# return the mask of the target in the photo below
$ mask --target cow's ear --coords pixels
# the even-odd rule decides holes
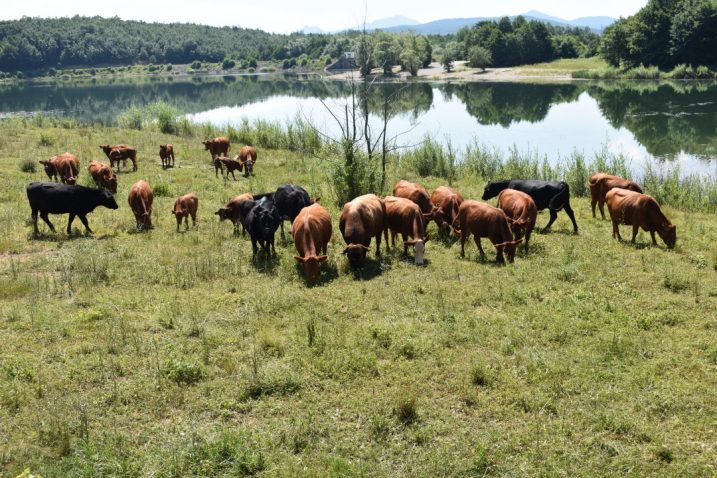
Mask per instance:
[[[316,197],[318,198],[310,198],[310,200],[312,204],[314,203],[318,203],[320,201],[320,197]]]
[[[349,248],[347,247],[340,253],[343,254],[347,254],[349,250]]]
[[[302,264],[305,263],[305,259],[302,257],[298,256],[294,256],[294,258],[297,262]]]
[[[318,262],[325,262],[327,260],[328,256],[326,255],[322,255],[317,257]]]

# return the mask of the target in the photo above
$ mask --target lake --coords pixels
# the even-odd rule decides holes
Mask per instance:
[[[508,154],[512,148],[557,161],[577,151],[589,156],[603,149],[628,156],[637,171],[648,161],[664,169],[678,164],[682,174],[695,173],[717,175],[717,83],[677,82],[572,82],[553,84],[507,83],[391,83],[376,85],[371,102],[378,106],[386,96],[391,98],[389,135],[400,134],[399,145],[418,144],[427,134],[461,148],[475,141]],[[302,115],[323,131],[336,132],[337,128],[328,109],[339,111],[350,93],[348,83],[311,77],[264,75],[242,76],[175,78],[147,78],[137,81],[123,80],[39,83],[31,82],[0,86],[0,118],[28,114],[46,113],[70,116],[84,122],[112,124],[122,111],[132,105],[140,106],[157,101],[169,102],[193,120],[218,125],[239,125],[244,118],[283,121]]]

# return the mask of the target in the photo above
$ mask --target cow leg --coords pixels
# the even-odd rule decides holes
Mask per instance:
[[[78,216],[85,227],[87,233],[92,234],[93,232],[90,228],[87,220],[86,215],[82,214],[78,215]]]
[[[593,218],[596,218],[596,212],[597,198],[593,197],[591,200],[591,206],[592,214]],[[604,214],[603,217],[604,219]]]
[[[572,223],[574,227],[574,233],[577,234],[578,232],[578,226],[575,218],[574,213],[569,203],[570,202],[566,202],[564,206],[564,209],[567,214],[572,222]]]
[[[499,264],[503,264],[505,261],[503,253],[503,247],[498,247],[497,249],[496,247],[497,254],[496,258],[496,262]]]
[[[550,209],[549,208],[550,218],[548,223],[543,230],[543,232],[547,232],[550,228],[557,218],[557,211]]]
[[[485,257],[485,253],[482,247],[481,240],[480,236],[474,235],[474,240],[476,244],[480,254],[481,258],[483,258]]]
[[[638,233],[639,229],[639,226],[637,225],[633,225],[633,232],[631,242],[634,243],[636,242],[636,237]]]
[[[195,227],[196,227],[196,213],[192,214],[192,226]]]
[[[391,238],[391,248],[392,246],[395,250],[396,244],[396,235],[397,235],[395,231],[391,230],[391,234],[390,232]],[[387,245],[388,247],[388,243],[387,241]]]
[[[465,252],[464,250],[466,238],[466,235],[462,230],[461,235],[461,254],[460,252],[461,257],[465,257]]]
[[[526,232],[525,238],[525,242],[524,249],[526,253],[528,250],[528,246],[532,231],[530,231],[530,230]]]
[[[655,231],[653,230],[650,231],[650,232],[653,246],[657,246],[657,243],[655,235]]]
[[[235,182],[236,180],[236,179],[234,171],[232,169],[231,173],[234,180]],[[227,176],[228,178],[228,175]]]
[[[49,227],[53,233],[56,232],[56,231],[53,225],[50,221],[47,212],[40,212],[40,216],[43,220]]]
[[[375,238],[376,240],[377,248],[376,252],[377,256],[381,257],[381,252],[380,248],[381,242],[381,231],[379,231]]]
[[[252,238],[252,246],[253,254],[252,261],[255,262],[256,260],[256,256],[258,252],[257,241],[255,238]]]
[[[604,201],[600,201],[598,205],[601,213],[602,219],[605,220],[606,216],[605,217],[604,207],[605,203]]]
[[[67,228],[67,234],[70,235],[71,233],[71,227],[73,220],[74,222],[75,215],[74,213],[70,213],[69,216]]]
[[[402,234],[402,238],[404,243],[404,255],[407,255],[408,253],[408,247],[405,243],[408,239],[407,235],[406,234]]]
[[[133,171],[135,171],[135,173],[138,169],[136,159],[132,158],[133,167]]]
[[[285,241],[285,234],[283,225],[284,221],[282,218],[280,221],[280,225],[281,235],[282,241]]]

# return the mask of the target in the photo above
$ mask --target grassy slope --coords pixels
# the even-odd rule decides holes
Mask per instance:
[[[0,420],[0,474],[14,476],[27,466],[45,476],[151,475],[162,476],[248,474],[262,470],[269,475],[485,475],[667,475],[712,476],[716,470],[717,348],[715,275],[717,223],[714,216],[664,209],[678,226],[677,249],[643,247],[650,236],[641,232],[638,247],[611,240],[609,222],[591,219],[586,199],[574,201],[582,234],[569,235],[569,221],[562,213],[551,234],[536,234],[531,252],[506,268],[480,261],[472,243],[466,260],[459,259],[459,245],[430,241],[427,250],[428,265],[422,269],[394,254],[368,266],[365,279],[356,279],[347,269],[323,163],[282,151],[261,151],[255,179],[225,183],[215,178],[197,138],[183,139],[154,133],[105,129],[45,130],[55,146],[39,147],[40,129],[0,125]],[[53,235],[32,242],[24,185],[44,175],[21,173],[16,165],[21,157],[40,159],[69,148],[83,160],[82,183],[87,183],[86,163],[101,156],[98,144],[117,141],[133,142],[140,150],[140,172],[120,175],[119,211],[98,210],[89,217],[96,237]],[[299,182],[331,208],[336,229],[322,286],[308,289],[294,263],[291,243],[279,245],[277,261],[252,267],[250,241],[233,237],[229,223],[219,224],[212,212],[226,199],[244,191],[266,191],[285,181]],[[170,210],[174,197],[155,198],[155,231],[136,235],[126,197],[130,184],[141,178],[168,188],[172,196],[192,190],[200,194],[199,229],[177,234]],[[162,172],[155,150],[164,141],[174,142],[180,168]],[[468,198],[479,198],[483,182],[468,177],[455,184]],[[66,217],[54,217],[58,230],[64,230]],[[424,180],[429,189],[441,184],[437,179]],[[417,419],[410,421],[413,398]]]
[[[602,59],[598,57],[593,57],[589,58],[561,59],[550,62],[528,65],[516,67],[516,74],[526,76],[543,76],[568,75],[575,71],[588,70],[599,70],[607,67],[607,63]]]

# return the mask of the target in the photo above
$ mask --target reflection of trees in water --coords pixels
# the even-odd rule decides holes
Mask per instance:
[[[555,104],[575,101],[584,90],[580,84],[562,84],[558,85],[518,83],[468,83],[464,84],[450,84],[439,86],[446,98],[455,97],[464,103],[469,114],[477,119],[480,124],[487,125],[493,125],[497,124],[506,127],[517,121],[540,122],[546,117],[551,107]]]
[[[389,118],[398,115],[409,115],[413,121],[418,120],[420,116],[429,110],[433,103],[433,89],[431,85],[426,83],[407,84],[385,83],[380,84],[374,84],[371,88],[371,93],[369,99],[369,110],[375,113],[383,110],[384,101],[388,100],[390,104],[389,113]]]
[[[681,82],[677,83],[638,83],[602,82],[592,84],[588,88],[588,92],[597,102],[604,116],[614,128],[624,127],[633,133],[638,142],[645,146],[648,152],[654,156],[673,160],[680,152],[713,159],[717,154],[717,85],[710,83]]]

